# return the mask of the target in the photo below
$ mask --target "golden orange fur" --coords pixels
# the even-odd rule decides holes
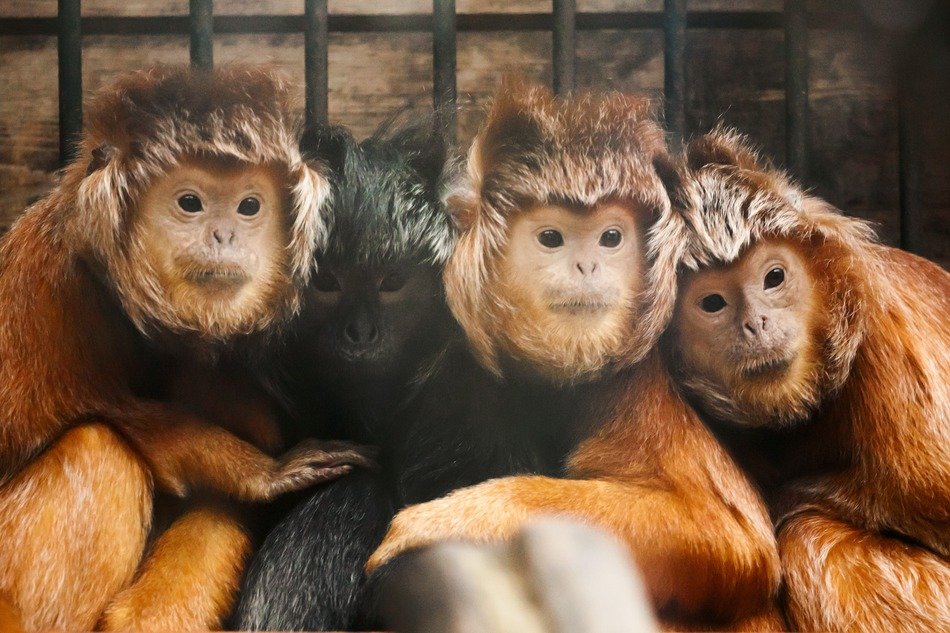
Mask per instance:
[[[608,530],[625,544],[641,567],[655,607],[670,626],[781,628],[774,603],[779,581],[778,553],[765,507],[741,472],[678,394],[655,345],[672,312],[676,293],[674,264],[685,241],[685,227],[672,212],[661,178],[668,170],[663,136],[645,100],[630,96],[582,96],[563,102],[542,89],[505,83],[470,153],[468,188],[453,202],[463,230],[445,276],[450,304],[482,361],[506,380],[538,380],[569,387],[585,383],[589,399],[577,408],[590,414],[576,425],[587,433],[567,459],[564,478],[524,476],[495,479],[401,511],[367,567],[372,570],[404,550],[445,539],[494,540],[510,537],[533,517],[548,513],[570,515]],[[558,335],[531,337],[496,315],[510,309],[513,318],[528,319],[533,315],[519,313],[522,298],[507,291],[502,272],[511,253],[506,253],[514,221],[536,205],[567,204],[582,217],[592,219],[600,204],[620,201],[639,230],[639,265],[629,272],[632,286],[641,290],[625,302],[627,314],[620,337],[613,328],[604,329],[603,340],[589,346],[591,358],[566,367]],[[528,281],[532,271],[518,270]]]
[[[25,629],[91,629],[114,596],[133,581],[151,524],[153,484],[180,496],[195,488],[244,500],[262,500],[342,472],[363,458],[355,452],[305,445],[279,460],[178,403],[158,400],[164,378],[153,371],[167,357],[206,363],[237,344],[237,335],[269,333],[296,309],[297,291],[309,277],[313,251],[324,228],[319,210],[327,188],[326,180],[300,160],[287,81],[264,67],[236,66],[204,73],[165,66],[127,76],[95,98],[87,111],[87,126],[78,158],[66,169],[57,188],[21,216],[0,244],[0,417],[0,589],[6,618],[18,613]],[[163,283],[136,257],[155,234],[139,235],[138,203],[154,180],[194,156],[232,166],[269,165],[286,191],[280,240],[270,246],[279,252],[276,301],[250,319],[211,323],[177,305]],[[219,624],[236,581],[234,569],[247,550],[247,539],[228,516],[200,511],[164,535],[138,580],[148,586],[154,577],[170,579],[205,573],[211,597],[195,601],[187,618],[170,608],[167,621],[148,605],[174,599],[147,590],[129,604],[141,609],[133,621],[144,626],[209,626]],[[222,554],[197,555],[209,542],[186,537],[200,532]],[[174,586],[159,579],[155,590],[170,591]]]
[[[758,162],[739,135],[719,129],[695,143],[689,150],[690,171],[680,202],[692,230],[683,268],[694,271],[740,261],[751,245],[778,240],[793,245],[807,262],[819,300],[811,330],[817,369],[804,376],[799,401],[781,406],[770,396],[749,390],[734,396],[727,390],[713,387],[692,367],[684,366],[678,377],[695,402],[729,435],[733,451],[771,495],[787,589],[787,615],[800,630],[929,631],[950,629],[950,342],[950,274],[933,263],[875,242],[867,227],[795,188],[782,173]],[[748,412],[772,428],[748,429]]]

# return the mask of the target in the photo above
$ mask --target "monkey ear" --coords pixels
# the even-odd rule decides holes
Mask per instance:
[[[723,127],[719,127],[711,132],[695,139],[690,142],[686,151],[688,165],[691,170],[696,171],[708,165],[720,165],[733,166],[749,170],[758,171],[766,168],[744,136],[735,131]]]
[[[353,137],[344,127],[331,125],[320,125],[307,128],[302,135],[299,144],[301,154],[306,162],[323,162],[334,174],[343,175],[346,152],[356,142]]]
[[[654,157],[653,162],[653,166],[668,196],[673,207],[682,207],[685,203],[687,178],[682,164],[678,162],[670,154],[662,153]]]
[[[91,152],[90,160],[87,166],[85,174],[87,177],[102,169],[116,157],[117,153],[117,149],[112,145],[103,143],[95,147]]]

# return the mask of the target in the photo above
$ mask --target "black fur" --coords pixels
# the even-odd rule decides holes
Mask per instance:
[[[306,431],[380,445],[381,470],[371,473],[353,473],[312,493],[291,510],[269,535],[250,566],[236,612],[235,623],[241,629],[296,630],[341,630],[374,625],[374,591],[364,588],[363,567],[399,507],[436,498],[455,488],[510,474],[530,472],[556,475],[578,435],[572,426],[576,404],[585,400],[567,390],[545,387],[511,389],[495,380],[474,360],[441,295],[441,269],[455,238],[441,198],[451,181],[452,164],[445,156],[445,147],[428,122],[391,133],[382,132],[359,145],[340,127],[313,131],[304,138],[304,153],[327,164],[336,175],[330,242],[317,259],[325,275],[332,273],[344,288],[332,308],[315,290],[297,325],[287,349],[285,391],[298,420],[319,422]],[[373,304],[374,282],[396,265],[417,271],[430,286],[401,309]],[[341,343],[341,331],[354,322],[376,324],[380,331],[379,349],[360,355]]]

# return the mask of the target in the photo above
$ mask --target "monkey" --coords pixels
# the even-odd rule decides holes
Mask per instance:
[[[300,291],[311,275],[313,252],[325,231],[321,210],[328,190],[326,177],[300,160],[288,81],[270,68],[236,65],[207,72],[161,66],[123,76],[90,102],[77,158],[64,169],[57,187],[21,215],[0,244],[0,385],[0,593],[26,629],[92,629],[115,595],[130,586],[144,553],[152,518],[153,488],[181,497],[192,492],[255,502],[338,476],[366,459],[354,446],[307,442],[276,458],[162,394],[190,364],[214,369],[216,359],[260,348],[298,308]],[[225,515],[191,514],[177,547],[164,547],[161,536],[150,555],[180,565],[162,577],[173,580],[205,570],[233,576],[246,545]],[[199,602],[216,613],[193,614],[196,620],[164,622],[182,628],[211,627],[231,598],[178,595],[178,599]],[[172,593],[176,587],[150,577],[149,562],[135,584]],[[211,576],[207,593],[219,592],[221,580]],[[124,622],[151,617],[143,612]]]
[[[239,629],[349,630],[380,627],[376,590],[382,575],[364,581],[363,568],[397,510],[407,504],[434,499],[455,488],[516,472],[556,474],[569,441],[556,420],[570,418],[571,404],[554,388],[508,390],[475,360],[445,302],[441,278],[443,265],[454,245],[456,230],[442,200],[457,182],[457,165],[433,117],[405,124],[396,116],[360,143],[345,129],[335,126],[310,129],[300,142],[305,156],[326,166],[333,186],[328,241],[317,254],[317,272],[306,293],[300,316],[292,323],[282,369],[281,387],[300,432],[379,446],[379,472],[356,471],[309,493],[276,523],[249,565],[233,623]]]
[[[668,345],[679,383],[766,493],[773,512],[786,588],[785,608],[790,623],[799,630],[860,631],[929,631],[950,629],[950,338],[946,316],[950,307],[950,273],[935,264],[896,248],[881,245],[866,222],[846,216],[822,199],[803,192],[787,175],[760,158],[743,136],[723,127],[693,141],[687,149],[688,170],[678,204],[692,229],[680,264],[682,284]]]
[[[671,316],[676,294],[675,264],[685,239],[685,224],[672,211],[664,182],[675,166],[648,100],[640,96],[582,94],[565,100],[554,97],[547,89],[510,80],[504,82],[469,152],[468,177],[449,203],[461,233],[443,274],[448,302],[479,362],[513,389],[543,384],[566,395],[572,441],[559,473],[495,478],[401,510],[366,566],[370,574],[404,551],[445,540],[496,541],[507,539],[539,514],[563,514],[600,527],[618,537],[642,569],[652,603],[668,627],[782,627],[774,602],[779,583],[778,555],[767,511],[753,487],[677,392],[656,344]]]

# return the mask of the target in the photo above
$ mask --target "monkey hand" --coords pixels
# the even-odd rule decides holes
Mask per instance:
[[[266,484],[265,497],[273,498],[285,493],[301,489],[338,478],[356,467],[374,468],[377,449],[340,441],[320,441],[307,438],[277,460],[275,468]]]
[[[369,574],[401,553],[438,542],[453,540],[473,542],[490,542],[504,540],[511,537],[528,519],[530,514],[527,508],[517,500],[518,478],[509,477],[487,481],[477,485],[457,490],[442,498],[408,507],[399,512],[393,520],[381,544],[367,562],[365,571]]]

